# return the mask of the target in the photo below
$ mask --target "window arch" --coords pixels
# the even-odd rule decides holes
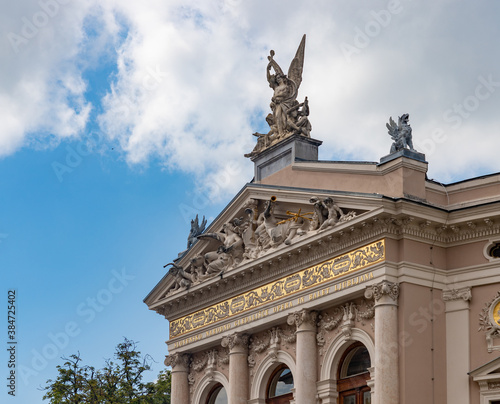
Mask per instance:
[[[228,404],[228,399],[226,390],[222,384],[218,383],[211,389],[211,390],[209,394],[208,393],[208,398],[206,402],[208,404]]]
[[[276,356],[272,355],[267,355],[256,367],[254,371],[254,377],[250,387],[250,400],[254,400],[256,402],[265,402],[268,392],[269,383],[275,371],[281,364],[285,364],[291,371],[292,375],[296,375],[296,371],[294,358],[288,353],[278,349]]]
[[[294,382],[292,373],[288,366],[282,364],[273,371],[270,377],[266,391],[266,404],[288,404],[292,398],[293,400],[293,394]]]
[[[339,363],[337,379],[337,390],[339,393],[339,404],[371,404],[371,393],[367,383],[370,378],[369,368],[371,367],[371,362],[369,353],[366,347],[361,342],[356,342],[347,348],[342,357]]]

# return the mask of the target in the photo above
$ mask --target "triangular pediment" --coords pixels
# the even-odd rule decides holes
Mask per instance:
[[[200,299],[204,290],[212,288],[213,284],[237,274],[240,269],[248,268],[276,258],[288,254],[290,250],[310,240],[327,237],[331,240],[336,229],[345,232],[348,225],[357,221],[367,213],[380,209],[383,199],[382,195],[353,193],[297,188],[268,186],[260,184],[247,184],[207,228],[197,242],[174,262],[175,266],[169,271],[145,299],[145,303],[152,309],[168,317],[165,304],[171,301],[183,301],[188,294],[197,293]]]
[[[480,381],[484,380],[489,381],[496,380],[500,380],[500,357],[498,357],[469,372],[469,375],[472,376],[474,381]]]

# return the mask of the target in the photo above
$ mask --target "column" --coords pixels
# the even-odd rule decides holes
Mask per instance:
[[[190,356],[188,354],[178,353],[166,356],[165,365],[172,367],[171,376],[171,404],[189,404],[190,400],[189,387],[188,381],[189,365]]]
[[[248,354],[248,349],[249,335],[236,333],[222,338],[221,345],[226,348],[229,348],[229,385],[228,400],[229,404],[246,404],[249,399],[249,377]]]
[[[317,311],[312,311],[306,309],[290,314],[287,319],[289,325],[296,324],[296,374],[294,374],[295,396],[295,403],[300,404],[311,404],[316,403],[317,389],[317,362],[316,331]]]
[[[374,298],[375,302],[375,363],[374,365],[376,377],[375,382],[375,391],[372,395],[372,402],[375,404],[399,404],[399,356],[398,333],[398,321],[397,317],[398,311],[397,302],[399,294],[399,285],[388,281],[384,281],[366,288],[365,297],[369,299]]]
[[[469,404],[469,377],[468,372],[470,371],[469,362],[470,353],[469,336],[469,304],[471,297],[471,289],[468,287],[463,289],[455,290],[443,291],[443,299],[445,303],[446,323],[446,344],[447,366],[447,402],[450,404]]]

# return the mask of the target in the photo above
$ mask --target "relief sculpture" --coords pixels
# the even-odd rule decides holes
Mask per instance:
[[[299,238],[325,231],[343,222],[353,219],[357,214],[352,211],[346,213],[337,205],[331,197],[322,198],[316,197],[310,197],[311,205],[291,211],[281,208],[278,215],[274,213],[279,203],[274,195],[268,201],[253,199],[249,199],[243,206],[243,215],[232,219],[225,223],[220,231],[198,234],[195,238],[205,243],[201,251],[191,258],[185,268],[173,263],[169,273],[175,277],[175,281],[168,293],[184,291],[193,285],[217,276],[222,276],[244,262],[258,258],[276,249],[292,244]],[[312,279],[303,279],[305,285],[314,281],[314,274]],[[291,280],[286,282],[284,288],[290,288],[292,284]],[[194,226],[198,229],[204,228],[206,221],[202,220],[202,226]],[[197,224],[196,218],[192,223]]]
[[[347,274],[353,273],[375,263],[380,262],[385,259],[385,241],[381,240],[350,252],[341,256],[335,257],[327,261],[303,270],[242,294],[179,319],[170,322],[170,337],[173,338],[188,332],[226,319],[233,315],[238,314],[251,310],[309,288],[334,280]],[[367,318],[371,315],[370,311],[358,311],[354,314],[360,319]],[[265,315],[264,312],[258,315]]]

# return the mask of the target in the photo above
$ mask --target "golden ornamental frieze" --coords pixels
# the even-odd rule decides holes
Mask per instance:
[[[170,339],[229,318],[234,315],[253,309],[313,287],[329,282],[348,275],[385,260],[385,239],[378,241],[344,254],[338,256],[316,265],[249,291],[204,309],[170,322]]]

